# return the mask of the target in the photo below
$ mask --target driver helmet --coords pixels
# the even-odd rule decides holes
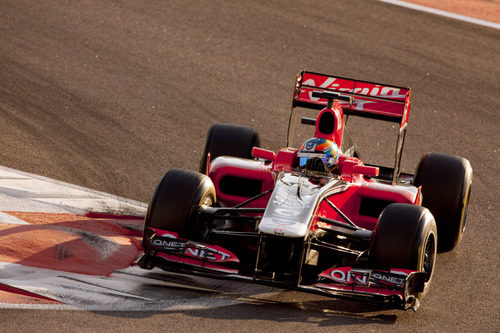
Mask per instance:
[[[300,149],[298,153],[299,161],[299,165],[301,169],[306,168],[307,164],[307,161],[313,158],[319,158],[326,166],[327,170],[331,171],[335,169],[337,165],[339,156],[338,147],[336,143],[330,140],[322,138],[318,138],[314,137],[304,142]]]

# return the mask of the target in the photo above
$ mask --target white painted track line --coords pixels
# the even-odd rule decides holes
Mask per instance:
[[[378,0],[378,1],[404,7],[415,10],[429,13],[450,18],[483,26],[495,29],[500,29],[500,24],[484,20],[471,17],[450,12],[443,10],[433,8],[412,3],[404,1],[394,0]]]
[[[146,204],[74,185],[40,176],[0,166],[0,211],[20,211],[83,214],[87,212],[92,212],[138,216],[144,216],[147,208]]]

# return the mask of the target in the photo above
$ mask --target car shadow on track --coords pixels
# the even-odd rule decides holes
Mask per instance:
[[[220,321],[229,320],[234,322],[252,320],[289,323],[313,324],[320,327],[377,323],[391,325],[396,323],[398,310],[385,306],[340,300],[297,292],[289,292],[285,291],[276,296],[282,299],[245,299],[243,303],[219,307],[202,309],[163,311],[109,312],[93,312],[99,315],[129,318],[143,318],[161,315],[179,315],[201,319],[216,320]]]

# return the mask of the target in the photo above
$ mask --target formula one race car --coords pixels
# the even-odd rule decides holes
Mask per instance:
[[[410,108],[410,89],[302,71],[297,77],[290,117],[288,147],[275,152],[259,148],[259,135],[250,128],[225,124],[214,125],[209,131],[198,172],[176,169],[168,171],[157,186],[145,217],[143,238],[144,254],[137,262],[143,268],[150,269],[156,266],[169,271],[203,276],[236,279],[350,299],[378,301],[406,309],[417,309],[432,280],[437,252],[450,251],[460,243],[465,228],[472,178],[472,169],[467,159],[438,153],[428,153],[421,160],[414,175],[401,172],[400,163]],[[348,118],[356,116],[383,120],[399,124],[394,167],[364,164],[344,127]],[[314,136],[297,148],[290,147],[290,139],[295,133],[295,120],[314,129]],[[298,109],[315,110],[316,118],[298,117]]]

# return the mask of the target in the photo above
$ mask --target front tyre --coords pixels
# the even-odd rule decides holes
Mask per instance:
[[[193,207],[203,205],[210,206],[214,204],[216,199],[215,188],[210,178],[204,175],[194,171],[179,169],[174,169],[167,172],[158,184],[148,207],[144,225],[144,230],[143,243],[146,248],[148,244],[147,233],[146,228],[150,227],[174,232],[178,233],[179,237],[194,240],[202,240],[206,235],[206,228],[198,219]]]
[[[207,156],[210,152],[210,160],[214,160],[217,156],[230,156],[252,159],[252,147],[261,145],[258,133],[254,130],[247,127],[229,124],[215,124],[210,129],[208,133],[204,149],[201,157],[199,171],[205,174],[207,169]]]
[[[389,205],[382,211],[375,231],[372,256],[375,268],[387,270],[393,268],[405,269],[425,272],[426,276],[423,291],[416,296],[420,299],[427,293],[433,276],[437,247],[437,230],[435,221],[433,216],[428,209],[416,205],[395,203]]]

